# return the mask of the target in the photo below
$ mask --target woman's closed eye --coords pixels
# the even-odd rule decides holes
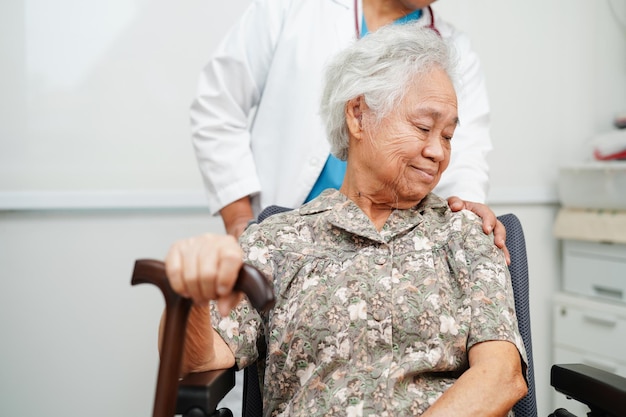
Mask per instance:
[[[430,133],[432,129],[431,128],[431,127],[421,125],[417,125],[416,128],[420,131],[424,133]],[[453,136],[452,134],[443,133],[442,131],[441,136],[444,140],[445,140],[449,142],[452,140]]]
[[[442,138],[449,142],[453,139],[455,131],[455,127],[451,127],[453,128],[446,128],[442,130],[441,134]]]

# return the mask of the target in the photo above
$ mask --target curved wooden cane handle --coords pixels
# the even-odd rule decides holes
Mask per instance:
[[[143,283],[149,283],[157,286],[163,294],[166,304],[166,316],[163,334],[161,354],[153,412],[153,417],[172,417],[175,413],[177,393],[187,319],[192,303],[190,299],[182,297],[173,291],[167,278],[164,262],[150,259],[141,259],[136,261],[131,281],[132,286]],[[244,292],[254,307],[260,312],[266,312],[273,307],[275,300],[272,288],[260,271],[245,263],[239,273],[235,286],[236,290]]]

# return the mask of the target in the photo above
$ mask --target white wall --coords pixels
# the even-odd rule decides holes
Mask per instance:
[[[173,239],[209,230],[222,232],[221,222],[207,215],[188,133],[187,109],[194,91],[197,72],[221,35],[250,0],[212,1],[119,0],[104,2],[80,0],[11,0],[0,2],[0,171],[0,262],[4,287],[0,297],[0,415],[150,416],[156,369],[156,326],[163,303],[157,289],[130,286],[130,275],[135,257],[163,257]],[[583,145],[593,133],[608,130],[614,113],[626,110],[626,36],[609,13],[609,0],[533,0],[522,2],[495,0],[444,0],[434,4],[453,23],[469,33],[484,63],[493,112],[492,190],[489,203],[497,213],[514,212],[521,218],[526,233],[530,268],[534,351],[540,416],[550,411],[550,297],[559,285],[560,268],[557,243],[550,231],[557,208],[555,182],[559,162],[583,158]],[[622,20],[626,22],[626,1],[611,0]]]
[[[55,0],[4,0],[0,5],[0,56],[2,103],[0,118],[0,136],[3,141],[0,157],[0,192],[18,202],[13,192],[40,191],[155,191],[172,190],[197,193],[202,188],[189,136],[189,109],[200,69],[226,30],[250,1],[244,0],[222,2],[195,0],[176,2],[164,0]]]
[[[202,230],[221,232],[221,220],[212,219],[204,211],[176,211],[0,212],[0,260],[4,290],[0,292],[0,415],[32,417],[39,416],[151,416],[158,361],[156,345],[157,326],[164,302],[158,288],[148,285],[131,287],[130,280],[135,258],[163,259],[171,242],[180,238],[193,235]]]

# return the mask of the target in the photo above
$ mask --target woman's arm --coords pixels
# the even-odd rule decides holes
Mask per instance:
[[[474,345],[469,352],[469,369],[422,415],[426,417],[447,416],[461,417],[466,416],[505,416],[519,400],[525,396],[528,390],[523,374],[523,367],[520,355],[515,345],[507,341],[487,341]]]
[[[181,369],[181,377],[191,372],[198,372],[219,369],[224,369],[232,367],[235,363],[235,356],[226,343],[216,331],[212,327],[209,307],[195,305],[191,308],[188,320]],[[165,320],[165,314],[163,314],[161,320],[159,331],[159,350],[161,350],[163,333]]]
[[[504,416],[528,392],[524,376],[526,371],[526,352],[519,332],[515,313],[514,296],[510,277],[502,252],[495,247],[490,237],[482,233],[482,225],[478,216],[467,211],[460,214],[466,219],[463,226],[463,256],[461,256],[463,268],[459,269],[461,287],[465,293],[464,297],[471,309],[472,315],[467,342],[469,367],[459,378],[427,411],[423,416]]]

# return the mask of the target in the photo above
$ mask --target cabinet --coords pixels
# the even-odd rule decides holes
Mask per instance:
[[[626,377],[626,266],[626,245],[594,242],[564,240],[563,245],[563,274],[562,291],[555,295],[553,307],[553,363],[584,363]],[[562,407],[577,415],[585,416],[588,411],[586,407],[576,402],[567,400],[565,396],[555,391],[554,396],[554,408]]]
[[[570,240],[564,240],[562,245],[563,259],[563,290],[575,294],[579,294],[608,301],[613,301],[626,304],[626,245],[617,243],[593,242]]]
[[[561,205],[554,227],[554,235],[562,241],[562,274],[561,291],[554,296],[553,311],[553,363],[582,363],[626,377],[626,161],[590,162],[563,167],[559,171],[558,191]],[[589,409],[576,401],[569,401],[560,393],[554,391],[554,408],[565,408],[577,416],[585,416]]]

